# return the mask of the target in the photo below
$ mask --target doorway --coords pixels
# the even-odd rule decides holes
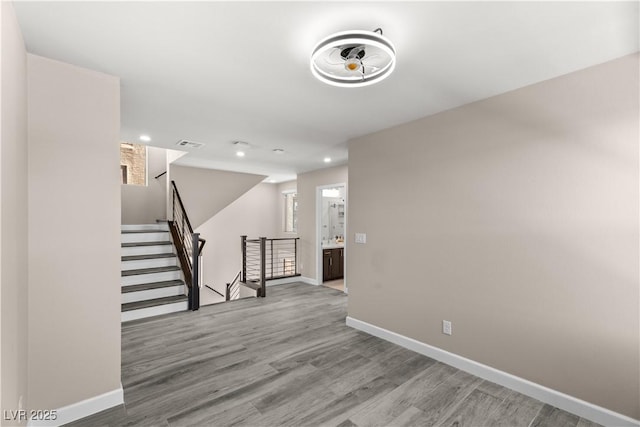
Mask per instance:
[[[346,226],[346,201],[346,183],[335,184],[317,187],[316,205],[317,209],[316,215],[318,228],[317,233],[317,279],[319,284],[347,293],[345,266],[346,250],[345,246]]]

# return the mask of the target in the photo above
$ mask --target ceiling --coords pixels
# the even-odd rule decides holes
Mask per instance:
[[[177,140],[186,139],[206,144],[177,160],[180,164],[267,175],[275,183],[293,178],[298,173],[347,162],[347,140],[623,56],[639,50],[638,2],[273,2],[44,2],[15,2],[15,7],[28,52],[118,76],[121,80],[121,139],[136,143],[141,134],[152,136],[149,145],[175,149]],[[390,77],[376,85],[359,88],[337,88],[318,81],[310,73],[309,58],[315,43],[332,33],[352,29],[372,30],[381,27],[397,51],[397,67]],[[245,158],[238,158],[232,142],[239,140],[250,144]],[[277,148],[285,149],[281,155],[271,151]]]

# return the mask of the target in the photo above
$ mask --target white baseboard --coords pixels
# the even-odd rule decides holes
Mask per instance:
[[[640,421],[541,385],[480,363],[430,345],[348,316],[345,323],[349,326],[429,357],[484,379],[498,384],[591,421],[607,426],[628,427],[640,427]]]
[[[318,281],[315,279],[310,278],[303,276],[299,276],[297,281],[312,285],[319,285]]]
[[[40,420],[30,419],[27,424],[27,427],[39,427],[60,426],[80,419],[116,406],[124,404],[124,395],[122,385],[120,385],[120,388],[64,407],[55,410],[56,420]]]

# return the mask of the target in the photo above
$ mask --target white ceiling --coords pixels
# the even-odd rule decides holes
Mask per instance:
[[[347,162],[347,140],[639,51],[638,1],[617,2],[158,2],[19,2],[14,5],[29,52],[121,77],[122,120],[121,139],[136,142],[140,134],[150,134],[153,146],[176,148],[175,143],[183,138],[207,144],[192,151],[177,162],[182,164],[267,175],[278,182],[295,178],[296,173],[327,167],[322,158],[331,156],[333,165]],[[334,32],[352,29],[372,30],[380,26],[396,47],[398,66],[391,76],[379,84],[361,88],[337,88],[319,82],[310,74],[309,63],[310,52],[319,40]],[[252,145],[244,159],[236,158],[232,140],[246,141]],[[272,153],[273,148],[284,148],[285,154]]]

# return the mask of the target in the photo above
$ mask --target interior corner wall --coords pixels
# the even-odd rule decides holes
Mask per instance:
[[[203,224],[243,194],[264,180],[265,176],[259,175],[185,166],[171,164],[170,169],[170,179],[175,182],[192,226],[194,230]]]
[[[300,263],[299,270],[302,276],[320,284],[323,281],[321,277],[316,277],[316,273],[317,257],[320,250],[319,242],[317,241],[316,216],[316,190],[318,186],[330,185],[348,182],[348,170],[347,166],[338,166],[333,168],[322,169],[305,173],[299,174],[297,178],[298,216],[298,225],[299,249]],[[352,230],[349,217],[347,219],[347,227]],[[350,204],[349,198],[346,202]]]
[[[277,188],[274,184],[261,183],[251,189],[220,211],[212,218],[196,229],[207,242],[203,250],[202,262],[203,276],[202,282],[224,295],[227,283],[231,282],[242,267],[241,236],[246,235],[250,238],[266,237],[271,238],[276,237],[278,220],[276,201]],[[204,287],[200,291],[202,305],[220,301],[213,291]]]
[[[147,186],[135,185],[121,185],[121,220],[122,224],[150,224],[154,223],[159,219],[166,219],[166,197],[167,173],[156,179],[155,177],[167,171],[167,150],[160,148],[147,146]]]
[[[19,422],[6,415],[13,411],[27,407],[27,311],[27,175],[27,63],[25,47],[11,2],[1,1],[0,6],[0,55],[0,116],[0,234],[1,238],[0,257],[0,314],[0,379],[0,398],[2,414],[2,425],[15,425]]]
[[[28,54],[28,201],[29,205],[28,294],[29,307],[28,328],[28,384],[30,407],[38,409],[56,409],[120,389],[120,186],[119,153],[120,95],[118,78],[38,56]]]
[[[350,245],[347,277],[349,285],[349,316],[464,357],[636,419],[640,419],[639,240],[639,56],[635,54],[350,141],[349,148],[349,230],[367,234],[367,244]],[[441,334],[442,319],[453,321],[453,336]]]

